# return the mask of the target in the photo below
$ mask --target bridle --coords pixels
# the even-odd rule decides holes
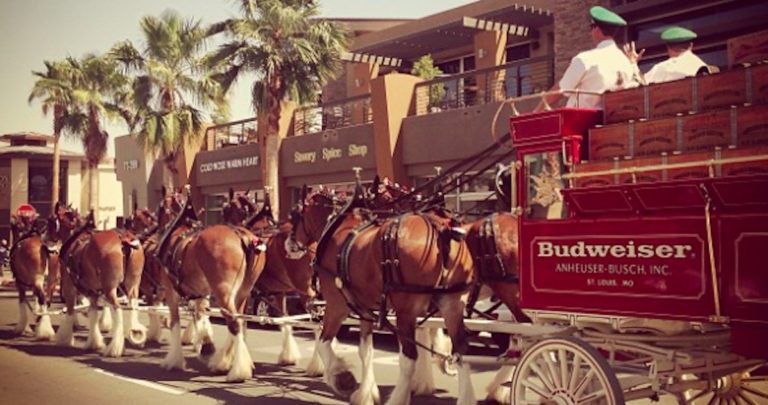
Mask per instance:
[[[333,208],[328,217],[336,215],[341,207],[341,201],[338,200],[335,195],[329,195],[323,192],[318,192],[309,197],[297,205],[291,212],[290,216],[291,230],[289,236],[291,242],[295,244],[302,250],[307,250],[306,245],[297,239],[299,227],[306,239],[316,241],[328,221],[323,222],[316,220],[311,216],[306,216],[308,208],[316,207],[319,208]],[[316,197],[320,197],[325,200],[324,202],[316,201]],[[313,223],[309,223],[311,218]]]

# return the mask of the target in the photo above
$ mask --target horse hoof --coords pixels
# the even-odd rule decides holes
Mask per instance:
[[[448,376],[456,376],[458,373],[458,369],[455,363],[452,362],[446,359],[440,362],[440,369],[442,373]]]
[[[202,344],[202,345],[200,353],[201,356],[209,356],[214,354],[215,352],[215,347],[213,343],[211,342],[206,342]]]
[[[344,371],[336,375],[336,384],[338,389],[346,396],[350,395],[357,389],[358,385],[357,381],[352,373],[348,371]]]

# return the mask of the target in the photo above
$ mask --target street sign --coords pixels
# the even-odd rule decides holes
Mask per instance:
[[[16,212],[18,216],[30,217],[35,216],[36,212],[35,208],[31,205],[27,204],[22,204],[17,208]]]

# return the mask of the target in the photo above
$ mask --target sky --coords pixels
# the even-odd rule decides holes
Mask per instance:
[[[142,42],[139,20],[148,14],[158,16],[166,9],[176,9],[182,16],[200,19],[205,23],[217,22],[238,15],[238,6],[235,0],[0,0],[0,54],[3,60],[0,64],[0,134],[27,131],[50,134],[52,130],[52,119],[43,115],[39,102],[28,103],[28,97],[35,80],[32,71],[44,71],[44,60],[59,60],[69,56],[80,57],[88,53],[104,53],[115,43],[129,38],[138,48]],[[319,0],[322,16],[332,18],[419,18],[472,2],[467,0]],[[248,83],[242,82],[231,96],[231,119],[236,120],[253,116],[247,91]],[[111,137],[127,134],[127,129],[119,123],[106,125]],[[82,151],[79,141],[67,139],[63,147],[69,150]],[[114,155],[113,142],[109,141],[109,155]]]

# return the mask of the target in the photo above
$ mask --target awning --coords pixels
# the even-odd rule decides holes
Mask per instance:
[[[509,1],[497,0],[477,2],[380,31],[374,32],[357,38],[351,52],[407,60],[413,60],[423,55],[471,45],[476,34],[482,30],[494,29],[522,37],[529,37],[536,34],[536,29],[553,24],[553,13],[544,7],[552,3],[544,0],[533,0],[509,3]]]

